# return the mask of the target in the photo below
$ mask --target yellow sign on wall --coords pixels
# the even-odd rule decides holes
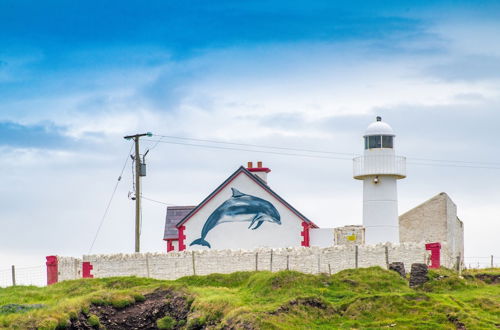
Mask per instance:
[[[350,235],[345,238],[348,238],[346,239],[350,241],[354,241],[356,240],[356,236],[357,235],[354,234]]]

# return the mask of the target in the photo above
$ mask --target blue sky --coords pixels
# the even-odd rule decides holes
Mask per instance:
[[[500,159],[494,142],[500,117],[500,44],[498,40],[500,5],[495,1],[383,1],[379,2],[355,1],[130,1],[40,2],[0,1],[0,149],[3,155],[0,166],[5,176],[0,196],[7,203],[0,213],[0,222],[8,229],[0,234],[0,269],[19,259],[28,266],[39,261],[47,254],[78,255],[86,253],[129,147],[122,137],[135,132],[150,131],[158,134],[331,151],[354,154],[361,152],[360,135],[376,115],[382,115],[398,132],[398,153],[408,156],[410,175],[399,184],[401,213],[444,190],[457,203],[466,227],[466,251],[467,255],[500,254],[493,234],[498,233],[499,169],[417,165],[417,158],[470,161],[467,165],[499,167]],[[236,168],[250,160],[261,160],[271,168],[270,185],[302,212],[325,228],[361,222],[361,186],[351,178],[351,162],[197,148],[160,143],[150,154],[150,175],[145,180],[145,196],[174,204],[194,204],[201,200]],[[133,203],[126,198],[132,183],[125,176],[93,252],[120,252],[132,250]],[[165,211],[164,205],[145,203],[143,237],[145,250],[162,251],[161,233]],[[61,237],[56,243],[49,238],[55,228]],[[144,150],[155,143],[144,141]]]

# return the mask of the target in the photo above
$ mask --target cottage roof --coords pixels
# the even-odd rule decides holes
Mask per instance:
[[[167,209],[164,236],[164,240],[173,239],[178,239],[178,230],[176,226],[189,212],[193,210],[197,206],[168,206]]]
[[[239,175],[246,175],[260,186],[274,197],[280,202],[287,208],[295,214],[301,219],[305,222],[309,224],[313,228],[317,228],[319,227],[302,214],[282,198],[267,185],[266,182],[250,172],[249,170],[242,166],[241,166],[218,187],[209,195],[198,205],[194,208],[182,219],[178,222],[177,227],[178,228],[188,221],[188,220],[202,208],[229,184]]]

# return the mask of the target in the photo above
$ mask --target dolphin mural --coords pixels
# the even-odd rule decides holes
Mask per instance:
[[[213,213],[209,216],[202,229],[201,234],[201,238],[195,240],[189,245],[201,245],[211,248],[210,243],[205,240],[206,236],[213,228],[222,223],[231,222],[250,222],[248,229],[256,230],[265,222],[275,223],[281,225],[280,215],[276,208],[269,202],[263,199],[243,193],[232,187],[232,197],[215,209]]]

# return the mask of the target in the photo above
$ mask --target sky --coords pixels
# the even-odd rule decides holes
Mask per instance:
[[[151,149],[147,156],[148,173],[143,182],[142,251],[161,252],[167,249],[162,239],[166,205],[197,205],[236,169],[250,161],[261,161],[270,169],[269,186],[322,228],[362,223],[362,183],[352,178],[352,157],[363,152],[362,133],[378,114],[396,130],[396,153],[408,157],[407,178],[398,182],[400,214],[441,192],[446,192],[458,206],[458,215],[464,223],[466,265],[487,261],[490,255],[500,256],[500,157],[497,143],[500,120],[500,4],[495,1],[341,1],[58,1],[1,1],[0,6],[0,189],[0,271],[13,264],[25,267],[43,264],[47,255],[79,256],[90,253],[131,253],[134,248],[134,202],[128,197],[132,187],[132,167],[128,161],[106,217],[102,218],[132,145],[122,136],[151,131],[155,136],[141,140],[141,152]],[[218,144],[182,139],[177,137],[295,149],[290,150]],[[297,149],[317,150],[324,153],[304,152]],[[102,220],[100,230],[91,249],[91,245]]]

